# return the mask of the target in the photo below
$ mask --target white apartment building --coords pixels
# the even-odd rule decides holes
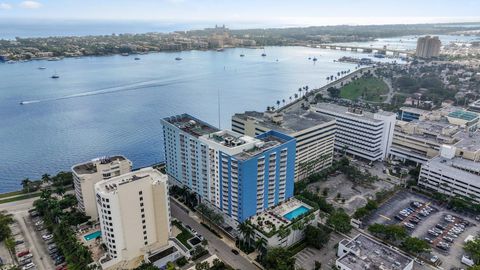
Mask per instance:
[[[396,119],[396,115],[390,112],[382,111],[375,113],[368,112],[361,109],[350,108],[334,104],[326,103],[320,103],[312,110],[326,116],[333,117],[336,121],[335,149],[340,152],[345,152],[351,155],[372,161],[383,160],[387,158],[390,152]]]
[[[75,193],[78,203],[78,209],[94,220],[98,218],[95,196],[95,184],[101,181],[130,172],[132,168],[132,162],[123,156],[119,156],[97,158],[87,162],[75,165],[71,168],[73,175]]]
[[[360,270],[371,269],[394,270],[409,270],[413,269],[414,260],[398,251],[393,249],[362,234],[358,234],[354,239],[344,239],[339,242],[337,254],[338,258],[335,264],[339,270]]]
[[[140,170],[121,175],[104,181],[98,182],[95,186],[97,204],[103,241],[107,247],[108,253],[100,261],[102,268],[106,269],[120,265],[128,265],[133,261],[141,262],[149,253],[168,246],[168,240],[171,233],[170,226],[170,207],[169,202],[167,176],[152,168],[145,168]]]
[[[445,145],[441,147],[441,154],[422,165],[418,181],[418,185],[428,189],[432,190],[451,196],[459,196],[472,199],[478,203],[480,203],[480,164],[479,160],[463,158],[458,156],[458,149],[454,146],[449,146]]]
[[[295,181],[303,179],[314,173],[330,167],[333,161],[333,156],[336,126],[335,119],[315,112],[300,109],[297,111],[292,111],[279,113],[275,112],[266,112],[246,111],[245,113],[235,114],[232,118],[232,129],[233,131],[253,137],[270,130],[275,130],[296,138],[297,144],[295,170]]]

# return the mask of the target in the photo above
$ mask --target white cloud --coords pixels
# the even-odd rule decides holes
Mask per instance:
[[[8,10],[12,8],[12,5],[11,5],[7,3],[0,3],[0,10]]]
[[[24,1],[20,3],[20,7],[27,9],[37,9],[41,7],[43,5],[39,2],[35,1]]]

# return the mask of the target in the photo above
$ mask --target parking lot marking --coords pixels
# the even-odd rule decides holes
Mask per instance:
[[[379,216],[387,220],[391,220],[392,219],[388,217],[381,214],[379,214]]]

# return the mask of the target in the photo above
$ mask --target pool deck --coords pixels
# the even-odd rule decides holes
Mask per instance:
[[[292,223],[290,219],[283,217],[287,214],[302,206],[311,210],[312,207],[295,198],[292,198],[287,201],[281,204],[269,209],[250,218],[251,223],[257,227],[261,227],[264,232],[269,233],[273,228],[265,225],[266,222],[274,225],[278,229],[281,225],[286,226]]]

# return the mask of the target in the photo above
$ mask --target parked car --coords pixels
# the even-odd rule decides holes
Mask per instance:
[[[23,266],[27,264],[32,263],[32,260],[30,259],[24,259],[19,261],[20,266]]]
[[[15,241],[15,245],[19,245],[24,243],[24,240],[20,239]]]
[[[231,252],[236,255],[239,255],[239,251],[235,249],[232,249]]]
[[[29,250],[25,250],[17,253],[17,257],[19,257],[19,258],[24,256],[30,253]]]
[[[30,264],[26,264],[26,265],[22,267],[22,270],[25,270],[34,268],[36,265],[33,263],[28,263]]]
[[[53,235],[51,234],[44,234],[46,235],[42,235],[42,239],[45,241],[52,239],[53,239]]]
[[[30,253],[25,255],[21,258],[24,259],[29,259],[33,257],[33,255],[34,254]]]

